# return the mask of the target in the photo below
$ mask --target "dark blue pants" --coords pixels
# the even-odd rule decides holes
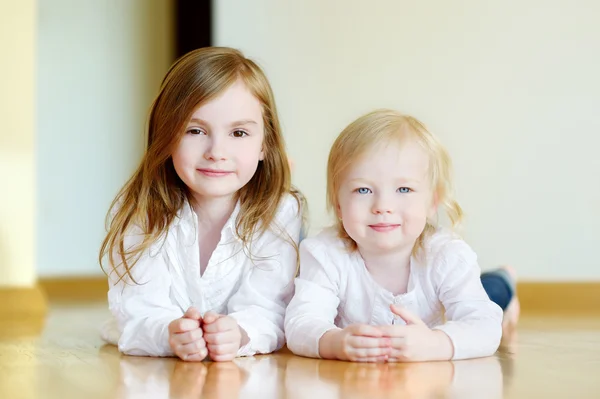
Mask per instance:
[[[497,304],[505,311],[515,293],[514,283],[508,273],[502,269],[498,269],[496,270],[482,273],[481,280],[483,286],[490,299]]]

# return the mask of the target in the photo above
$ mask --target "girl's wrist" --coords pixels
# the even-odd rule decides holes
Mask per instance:
[[[454,355],[454,347],[452,341],[448,335],[444,331],[440,330],[433,330],[433,332],[437,339],[436,338],[437,345],[435,345],[435,357],[437,358],[431,360],[451,360]]]

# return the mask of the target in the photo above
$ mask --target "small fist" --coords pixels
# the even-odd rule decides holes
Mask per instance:
[[[238,325],[236,320],[228,316],[218,314],[214,312],[207,312],[203,320],[204,339],[206,343],[209,355],[213,361],[229,361],[234,359],[241,345],[243,334],[241,329]]]
[[[203,332],[201,327],[202,323],[202,317],[197,309],[190,307],[182,317],[171,322],[168,327],[169,335],[169,344],[173,352],[180,358],[185,361],[202,361],[208,354]]]

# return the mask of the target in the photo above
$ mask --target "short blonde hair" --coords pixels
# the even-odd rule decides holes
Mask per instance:
[[[454,198],[453,193],[452,164],[448,152],[437,138],[427,130],[424,124],[412,116],[404,115],[394,110],[380,109],[369,113],[359,118],[346,127],[336,139],[330,151],[327,169],[327,205],[330,211],[336,213],[339,206],[338,196],[341,183],[348,171],[349,167],[377,145],[388,142],[405,143],[410,140],[414,140],[425,150],[429,157],[429,174],[432,190],[437,203],[446,213],[455,229],[462,221],[463,213],[461,208]],[[423,247],[425,239],[437,229],[437,221],[428,220],[424,229],[417,241],[412,254],[416,254]],[[338,234],[347,244],[351,250],[357,250],[357,243],[348,235],[343,226],[342,221],[338,219],[336,223]]]

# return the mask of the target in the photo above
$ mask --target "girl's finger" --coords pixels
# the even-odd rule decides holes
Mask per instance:
[[[183,345],[179,347],[176,353],[182,360],[189,361],[195,361],[192,359],[198,359],[203,360],[208,354],[208,349],[200,343],[191,343],[189,344]]]
[[[350,351],[350,356],[354,358],[370,358],[390,355],[392,351],[391,348],[382,348],[379,347],[375,348],[360,348]]]
[[[362,336],[352,336],[348,338],[348,343],[352,346],[356,348],[370,348],[387,347],[391,346],[391,339],[386,337],[387,338],[378,338]]]
[[[367,336],[374,337],[380,337],[383,335],[379,327],[368,325],[363,324],[359,325],[355,325],[348,327],[347,331],[349,331],[353,335]]]
[[[215,356],[231,354],[236,355],[239,348],[234,344],[228,343],[230,344],[226,344],[216,345],[208,344],[208,350],[211,356],[211,358]]]
[[[204,316],[203,321],[205,324],[211,324],[213,323],[223,316],[213,311],[208,311]]]
[[[200,320],[202,317],[199,311],[194,307],[190,307],[185,313],[182,317],[196,320]]]
[[[203,340],[203,330],[198,328],[191,331],[180,333],[174,334],[171,336],[172,340],[181,345],[183,345],[198,341],[199,340]]]
[[[208,333],[204,335],[204,338],[208,344],[218,345],[225,344],[233,344],[237,342],[237,338],[234,334],[228,333]]]

